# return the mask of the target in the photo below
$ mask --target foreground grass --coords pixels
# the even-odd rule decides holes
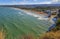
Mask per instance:
[[[48,33],[42,35],[40,38],[41,39],[60,39],[60,19],[58,19],[57,23],[55,28],[53,28],[50,32],[46,32]]]
[[[43,34],[37,37],[33,36],[35,35],[30,34],[26,36],[25,35],[23,36],[17,36],[17,39],[60,39],[60,21],[59,19],[55,28],[54,28],[49,32]],[[2,29],[0,32],[0,39],[6,39],[6,34],[2,32],[4,31]],[[8,38],[11,39],[16,39],[12,37],[13,38]]]
[[[49,32],[41,36],[40,39],[60,39],[60,31],[55,31],[57,32]]]
[[[0,31],[0,39],[5,39],[5,33],[2,32],[4,31]]]

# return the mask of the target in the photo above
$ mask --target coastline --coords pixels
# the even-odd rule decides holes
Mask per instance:
[[[37,18],[39,20],[45,20],[51,22],[53,25],[54,23],[53,19],[52,21],[53,17],[49,18],[47,17],[48,18],[43,18],[44,15],[46,16],[48,14],[44,14],[44,13],[43,14],[39,14],[40,12],[28,10],[18,8],[12,7],[12,8],[16,10],[20,10],[24,12],[26,12],[26,14],[30,15]],[[22,15],[23,15],[23,14],[22,13]],[[42,15],[43,15],[43,16],[42,17]]]

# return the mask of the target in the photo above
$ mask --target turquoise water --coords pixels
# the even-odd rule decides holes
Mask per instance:
[[[6,39],[12,39],[16,38],[17,39],[17,36],[20,35],[20,36],[24,35],[28,35],[33,33],[33,34],[37,36],[41,34],[46,32],[47,31],[48,31],[49,26],[50,28],[51,23],[47,21],[41,20],[39,20],[36,18],[27,14],[25,14],[27,13],[20,10],[17,10],[12,8],[4,7],[0,7],[0,31],[3,27],[4,32],[5,30],[7,34],[6,35]],[[29,13],[29,12],[28,11],[28,13]]]

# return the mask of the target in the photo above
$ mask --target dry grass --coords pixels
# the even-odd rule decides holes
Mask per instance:
[[[32,34],[28,34],[30,35],[26,35],[18,36],[18,39],[20,39],[21,36],[21,39],[37,39],[37,37]]]
[[[1,30],[0,33],[0,39],[5,39],[5,33],[4,35],[3,30]]]
[[[49,32],[41,36],[40,39],[60,39],[60,31],[55,31],[57,32]]]
[[[46,33],[39,37],[34,37],[33,35],[23,36],[22,35],[22,39],[60,39],[60,31],[56,31],[56,32],[51,31],[51,32]],[[5,34],[4,33],[0,31],[0,39],[5,39]],[[19,39],[19,38],[18,37],[18,39]]]
[[[35,37],[31,35],[25,36],[24,35],[22,39],[60,39],[60,31],[56,31],[56,32],[51,31],[51,32],[46,33],[39,37]]]

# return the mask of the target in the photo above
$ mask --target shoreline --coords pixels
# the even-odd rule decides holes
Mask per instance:
[[[16,10],[20,10],[24,12],[26,12],[26,14],[30,15],[37,18],[39,20],[46,20],[52,23],[54,23],[53,19],[52,21],[53,17],[49,18],[43,18],[41,15],[45,16],[43,15],[47,16],[44,14],[37,14],[37,11],[25,10],[26,9],[15,8],[11,7]],[[28,14],[28,12],[29,12],[29,13]],[[39,11],[39,13],[40,13],[40,12]]]

